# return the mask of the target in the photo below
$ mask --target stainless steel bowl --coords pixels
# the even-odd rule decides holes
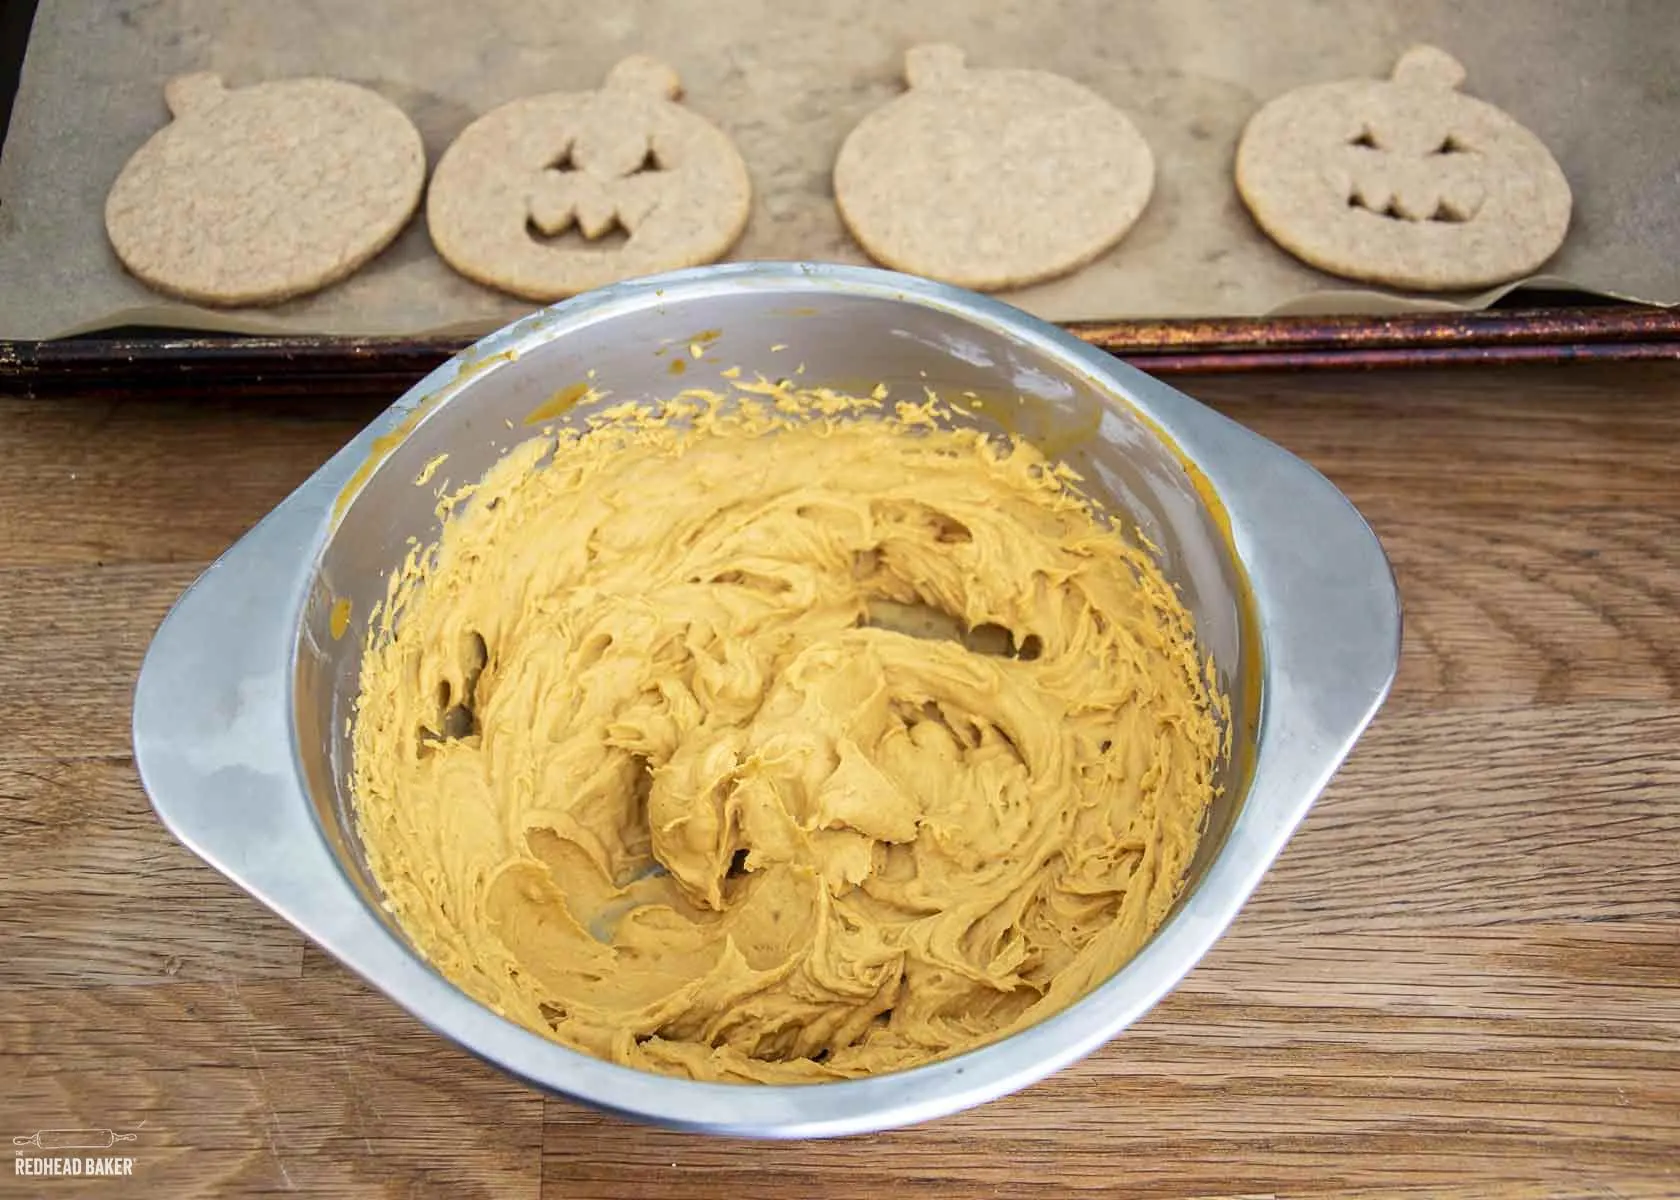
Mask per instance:
[[[708,1132],[782,1137],[845,1134],[904,1125],[960,1110],[1028,1085],[1111,1039],[1175,985],[1226,928],[1385,698],[1396,669],[1401,620],[1391,571],[1372,531],[1340,493],[1308,465],[1177,391],[1006,305],[941,285],[880,271],[793,264],[740,264],[683,272],[605,289],[540,312],[488,337],[422,380],[237,543],[185,593],[158,632],[142,668],[133,711],[136,763],[160,819],[196,853],[434,1030],[534,1086],[631,1117]],[[713,383],[730,367],[853,389],[885,382],[899,395],[978,393],[989,414],[1081,468],[1091,488],[1158,546],[1232,697],[1233,755],[1179,905],[1145,948],[1115,975],[1068,1009],[1008,1039],[942,1062],[875,1078],[795,1087],[703,1084],[639,1072],[577,1053],[495,1015],[433,971],[382,909],[355,832],[349,794],[349,728],[369,615],[409,540],[436,537],[436,482],[472,480],[546,420],[577,421],[587,410],[567,403],[588,379],[618,400]],[[426,463],[448,452],[435,482],[415,485]]]

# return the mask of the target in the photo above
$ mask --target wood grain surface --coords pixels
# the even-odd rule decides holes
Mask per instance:
[[[1403,666],[1393,699],[1226,938],[1156,1010],[1100,1053],[1032,1088],[965,1115],[888,1135],[820,1143],[754,1144],[651,1131],[534,1094],[433,1036],[196,860],[155,821],[133,771],[128,730],[130,691],[149,636],[180,588],[377,411],[377,399],[0,399],[0,1063],[0,1134],[103,1128],[136,1133],[130,1180],[20,1178],[0,1155],[0,1196],[222,1196],[609,1197],[1152,1196],[1680,1197],[1680,368],[1631,365],[1190,380],[1188,389],[1315,463],[1365,511],[1393,557],[1407,612]]]

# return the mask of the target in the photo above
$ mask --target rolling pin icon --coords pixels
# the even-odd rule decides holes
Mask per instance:
[[[133,1133],[119,1133],[108,1129],[86,1130],[54,1130],[40,1130],[32,1135],[14,1136],[13,1141],[15,1146],[33,1146],[43,1150],[78,1149],[107,1149],[120,1142],[137,1140],[137,1135]]]

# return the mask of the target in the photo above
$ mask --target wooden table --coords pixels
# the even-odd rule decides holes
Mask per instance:
[[[1680,368],[1657,365],[1187,380],[1189,389],[1316,463],[1365,510],[1394,558],[1408,614],[1403,670],[1391,702],[1237,923],[1211,955],[1155,1012],[1102,1052],[1024,1093],[929,1127],[841,1142],[757,1146],[650,1131],[537,1096],[438,1040],[173,843],[151,814],[129,758],[129,694],[144,647],[167,606],[203,567],[375,412],[373,401],[0,400],[0,967],[0,1134],[79,1127],[134,1132],[132,1180],[19,1179],[0,1161],[0,1195],[205,1197],[283,1192],[469,1197],[806,1197],[1108,1195],[1680,1196]]]

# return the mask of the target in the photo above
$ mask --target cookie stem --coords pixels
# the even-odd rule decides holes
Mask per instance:
[[[604,86],[608,90],[632,93],[675,101],[681,94],[681,81],[674,69],[664,63],[645,55],[632,55],[618,62],[607,75]]]
[[[905,78],[912,88],[938,88],[953,82],[965,69],[965,53],[959,48],[944,44],[914,46],[906,54]]]
[[[1392,74],[1394,82],[1408,86],[1447,91],[1457,89],[1466,77],[1465,68],[1453,56],[1433,46],[1417,45],[1406,50],[1398,60]]]
[[[188,113],[207,109],[220,102],[227,95],[227,90],[220,76],[213,72],[196,72],[175,77],[167,81],[164,88],[165,101],[173,117],[177,119]]]

